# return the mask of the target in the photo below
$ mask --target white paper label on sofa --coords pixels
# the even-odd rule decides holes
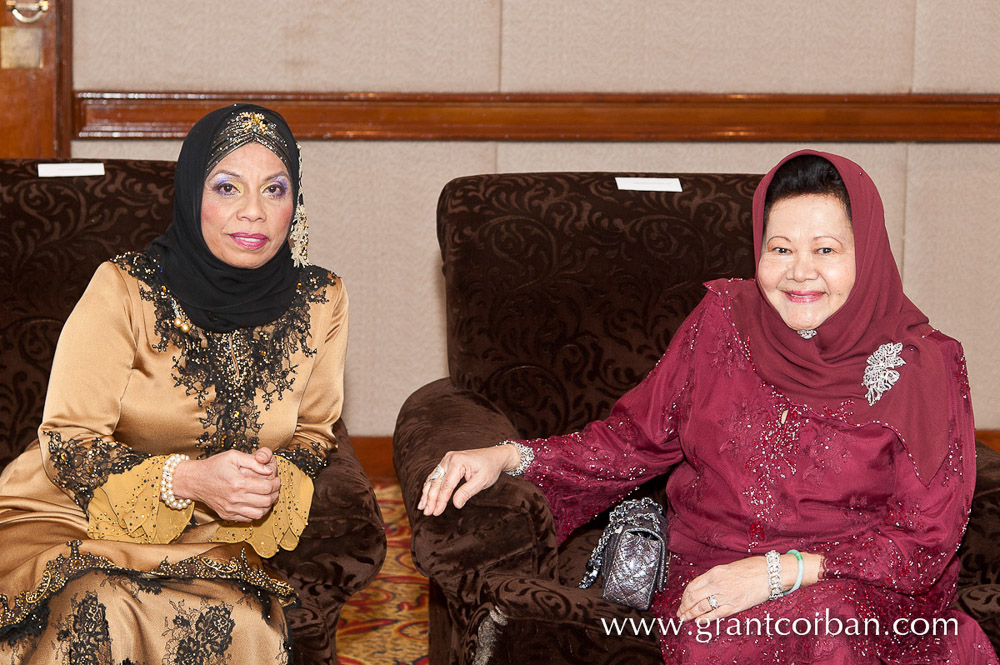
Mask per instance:
[[[683,191],[679,178],[657,178],[635,177],[615,177],[619,190],[646,191],[677,192]]]
[[[39,177],[67,177],[90,176],[101,176],[105,175],[104,163],[40,163],[38,166],[38,173]]]

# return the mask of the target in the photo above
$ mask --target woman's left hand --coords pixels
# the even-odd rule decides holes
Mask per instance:
[[[268,468],[269,473],[266,475],[260,473],[254,469],[246,467],[241,467],[240,470],[243,475],[267,478],[278,478],[277,462],[277,458],[269,448],[265,447],[261,447],[253,453],[255,461]]]
[[[683,620],[712,620],[730,616],[768,600],[770,594],[766,559],[762,556],[754,556],[714,567],[691,581],[684,590],[677,616]],[[712,607],[710,597],[714,597],[717,608]]]

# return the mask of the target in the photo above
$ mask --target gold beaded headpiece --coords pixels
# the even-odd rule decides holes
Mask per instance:
[[[232,117],[216,136],[211,147],[206,172],[210,172],[224,157],[233,151],[249,143],[254,142],[260,143],[280,158],[286,168],[291,171],[290,157],[287,143],[268,122],[264,114],[252,111],[244,111]]]
[[[243,111],[230,118],[214,138],[211,147],[206,168],[207,175],[225,156],[248,143],[255,142],[267,148],[279,158],[290,173],[294,173],[289,152],[289,145],[264,114],[258,111]],[[302,175],[301,149],[296,145],[298,156],[296,164],[298,177],[296,205],[289,231],[289,246],[294,266],[299,267],[308,265],[308,223],[301,185]]]

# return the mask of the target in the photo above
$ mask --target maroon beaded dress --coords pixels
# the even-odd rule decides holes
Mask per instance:
[[[885,230],[883,207],[875,185],[857,164],[835,155],[806,150],[787,157],[761,181],[754,199],[755,254],[760,258],[766,191],[776,171],[788,160],[809,153],[833,163],[848,191],[857,271],[849,299],[805,341],[785,324],[751,280],[718,280],[674,336],[668,350],[648,376],[615,404],[609,417],[572,434],[524,442],[536,453],[524,477],[539,486],[549,502],[560,540],[648,480],[671,470],[666,489],[671,558],[669,581],[650,609],[660,620],[661,646],[665,663],[999,663],[996,654],[979,625],[970,616],[952,608],[960,565],[956,553],[968,520],[976,473],[974,423],[961,344],[930,327],[925,316],[906,298]],[[677,625],[676,613],[686,584],[715,565],[792,549],[825,556],[819,582],[705,626]]]
[[[669,581],[651,610],[664,621],[661,642],[665,663],[997,663],[993,648],[974,619],[948,606],[954,598],[959,567],[956,551],[965,528],[975,480],[974,430],[962,346],[939,332],[930,333],[949,369],[950,434],[948,456],[926,484],[919,478],[905,446],[894,431],[877,423],[855,425],[849,403],[836,412],[818,413],[789,400],[758,376],[752,357],[728,315],[730,283],[719,280],[674,337],[669,349],[645,380],[616,403],[610,416],[576,433],[525,442],[536,454],[524,477],[541,488],[551,507],[560,540],[647,480],[674,468],[667,485],[671,562]],[[701,630],[691,625],[673,631],[666,621],[675,617],[685,584],[711,567],[772,550],[824,553],[823,579],[819,583],[757,606]]]

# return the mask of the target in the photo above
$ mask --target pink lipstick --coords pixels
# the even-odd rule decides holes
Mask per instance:
[[[262,234],[242,233],[234,233],[230,235],[234,242],[245,249],[252,250],[260,250],[269,240],[268,236]]]
[[[822,297],[823,293],[822,291],[785,291],[784,293],[789,300],[794,303],[806,304],[818,301]]]

